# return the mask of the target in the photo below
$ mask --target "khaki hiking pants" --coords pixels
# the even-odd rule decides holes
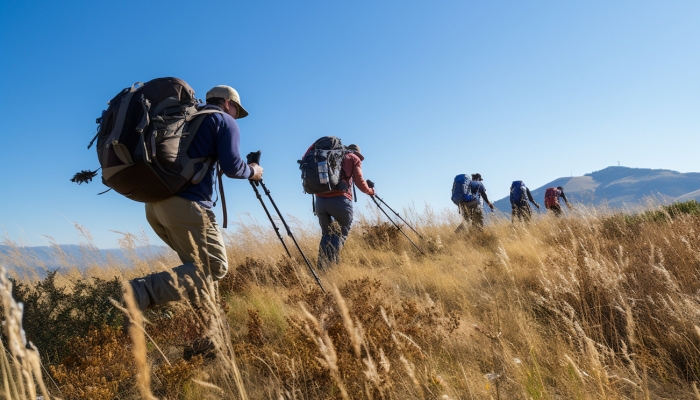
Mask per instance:
[[[205,287],[207,278],[211,277],[215,281],[224,277],[228,269],[227,258],[221,230],[216,222],[214,213],[195,202],[177,196],[173,196],[163,201],[145,204],[147,220],[158,236],[177,253],[183,264],[168,271],[152,274],[145,277],[136,279],[130,282],[140,309],[144,310],[148,307],[182,299],[180,293],[184,292],[192,302],[198,297],[198,290]]]
[[[483,208],[480,202],[475,205],[468,205],[465,203],[460,203],[459,206],[460,213],[463,217],[463,221],[457,228],[454,232],[460,232],[466,229],[470,222],[477,230],[482,230],[484,225],[484,221]]]

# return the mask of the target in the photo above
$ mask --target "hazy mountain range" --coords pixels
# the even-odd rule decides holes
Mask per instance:
[[[145,258],[152,258],[172,250],[164,246],[140,246],[132,250],[122,249],[98,249],[94,247],[83,245],[67,245],[23,247],[0,245],[0,265],[19,271],[26,268],[37,272],[43,278],[45,272],[72,266],[82,270],[90,267],[130,265],[129,260],[134,257]]]
[[[682,173],[670,170],[621,167],[613,166],[581,176],[558,178],[538,188],[528,186],[535,200],[543,207],[545,190],[550,187],[562,186],[566,195],[570,202],[591,205],[605,205],[611,208],[632,209],[642,206],[650,199],[663,203],[671,203],[675,201],[700,200],[700,173]],[[511,208],[508,196],[493,203],[499,210],[510,213]]]

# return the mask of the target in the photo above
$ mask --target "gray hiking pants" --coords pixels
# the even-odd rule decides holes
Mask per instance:
[[[132,280],[131,283],[139,308],[144,311],[148,307],[182,299],[181,293],[185,294],[190,301],[194,301],[198,296],[198,291],[205,287],[206,280],[210,278],[215,281],[226,275],[228,269],[227,258],[222,235],[213,212],[192,201],[174,195],[166,200],[145,204],[147,220],[158,236],[170,247],[176,251],[183,264],[168,271],[161,272]]]
[[[339,254],[349,233],[353,218],[353,206],[352,201],[343,195],[331,197],[316,197],[316,211],[322,231],[322,236],[319,247],[319,253],[317,267],[322,270],[333,264],[339,263]],[[332,229],[333,220],[337,222],[340,228],[340,231]]]

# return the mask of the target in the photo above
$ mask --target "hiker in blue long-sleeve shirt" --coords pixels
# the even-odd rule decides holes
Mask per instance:
[[[206,116],[187,152],[190,158],[209,158],[213,160],[202,180],[166,200],[145,204],[147,220],[158,236],[177,253],[183,264],[169,271],[152,274],[130,282],[139,308],[143,310],[149,307],[181,299],[184,292],[196,308],[200,290],[205,288],[207,279],[216,281],[224,277],[228,269],[226,250],[220,228],[211,209],[214,205],[213,195],[217,169],[230,178],[258,180],[262,179],[263,168],[256,164],[247,164],[240,152],[240,134],[236,119],[246,117],[248,113],[241,105],[239,94],[230,86],[217,86],[206,93],[207,108],[219,111]],[[186,358],[199,353],[210,352],[213,346],[209,338],[202,338],[185,351]]]

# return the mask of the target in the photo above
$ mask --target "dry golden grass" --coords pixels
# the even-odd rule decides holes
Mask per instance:
[[[343,251],[341,264],[320,275],[328,292],[322,294],[299,255],[288,261],[276,236],[267,225],[239,225],[236,234],[226,234],[231,272],[218,284],[220,296],[204,296],[212,320],[202,321],[188,305],[174,304],[144,312],[149,340],[139,358],[129,357],[129,363],[147,363],[138,371],[150,370],[151,383],[133,373],[112,384],[118,399],[138,398],[137,383],[148,384],[155,397],[173,399],[246,398],[301,399],[700,399],[696,385],[700,377],[700,218],[697,214],[663,209],[637,217],[583,209],[563,219],[539,216],[530,225],[512,224],[502,216],[481,232],[454,233],[459,216],[427,210],[405,210],[401,214],[426,237],[422,240],[405,230],[427,254],[422,256],[402,235],[373,217],[357,221]],[[98,272],[102,279],[116,275],[125,279],[174,266],[176,258],[165,256],[145,260],[133,258],[133,270],[118,264]],[[216,361],[182,360],[182,346],[206,331],[220,347]],[[67,398],[88,398],[65,393],[71,379],[66,366],[85,368],[68,358],[62,363],[53,359],[56,381],[46,385],[53,394]],[[315,260],[319,229],[296,222],[292,228],[306,255]],[[118,332],[99,344],[95,338],[80,341],[109,349],[116,345],[133,350],[133,345]],[[124,246],[134,248],[138,242],[135,236],[125,235]],[[122,353],[113,349],[114,363],[123,362]],[[76,277],[61,282],[69,287]]]

